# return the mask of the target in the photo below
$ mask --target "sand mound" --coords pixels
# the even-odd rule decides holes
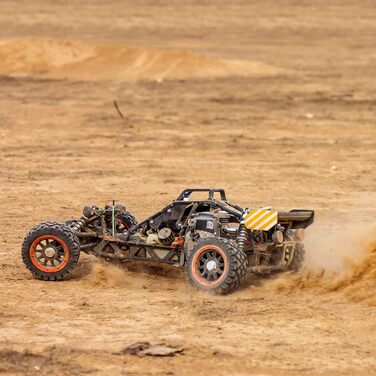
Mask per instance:
[[[302,274],[298,275],[288,275],[278,280],[272,282],[271,286],[278,291],[295,292],[304,289],[310,289],[320,294],[335,292],[340,292],[352,301],[358,302],[362,302],[370,306],[376,306],[376,230],[371,237],[366,243],[361,250],[353,249],[352,258],[347,260],[347,264],[341,272],[327,272],[324,268],[319,271],[314,272],[308,270]]]
[[[45,76],[49,78],[87,80],[111,79],[116,80],[161,79],[179,79],[225,77],[230,76],[266,76],[278,74],[281,70],[259,62],[217,59],[187,51],[165,51],[110,45],[94,45],[77,41],[33,38],[4,40],[0,42],[0,74],[15,76]]]

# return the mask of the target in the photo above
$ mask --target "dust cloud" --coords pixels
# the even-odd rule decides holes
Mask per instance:
[[[102,262],[95,262],[92,266],[90,273],[85,277],[85,283],[90,286],[95,287],[101,286],[102,287],[113,287],[128,286],[128,280],[125,272],[120,267]]]
[[[305,289],[309,289],[318,294],[335,293],[340,293],[351,301],[364,303],[369,306],[376,306],[376,225],[369,227],[358,225],[338,231],[327,232],[319,230],[312,233],[305,243],[308,250],[305,269],[302,273],[285,275],[279,279],[272,281],[269,287],[281,292],[295,292]]]
[[[262,289],[288,293],[292,293],[304,290],[309,290],[315,294],[339,293],[354,302],[361,302],[370,306],[376,306],[376,224],[370,227],[362,224],[339,229],[317,228],[310,232],[306,240],[306,258],[305,267],[301,274],[278,274],[274,280],[268,280],[261,285]],[[174,280],[175,284],[184,285],[183,277],[179,271],[162,266],[155,266],[135,263],[131,263],[119,266],[97,261],[92,266],[90,273],[85,277],[85,284],[94,287],[128,287],[149,284],[158,279],[160,284]]]

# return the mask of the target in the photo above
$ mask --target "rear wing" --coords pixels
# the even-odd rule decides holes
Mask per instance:
[[[314,219],[314,211],[312,210],[300,209],[294,209],[288,212],[279,212],[278,215],[278,223],[284,224],[291,223],[291,227],[296,229],[299,228],[305,228],[309,226],[313,223]]]

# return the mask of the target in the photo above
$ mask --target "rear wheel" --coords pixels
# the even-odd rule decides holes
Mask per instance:
[[[221,238],[208,238],[197,241],[188,257],[186,266],[188,277],[193,285],[201,289],[219,294],[226,294],[237,289],[240,285],[246,274],[247,262],[245,254],[242,251],[238,250],[235,242]]]
[[[288,270],[292,271],[297,272],[302,269],[303,265],[304,265],[305,255],[305,249],[303,243],[296,243],[291,262],[288,266]]]
[[[60,280],[64,278],[72,272],[79,259],[80,249],[79,240],[71,231],[67,225],[62,224],[55,222],[45,222],[37,225],[31,229],[25,238],[22,245],[22,257],[25,264],[35,277],[44,280]]]

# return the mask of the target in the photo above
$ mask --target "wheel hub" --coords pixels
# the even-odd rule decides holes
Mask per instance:
[[[226,277],[226,264],[224,252],[220,248],[215,245],[206,245],[199,249],[193,259],[194,274],[196,274],[195,278],[199,280],[201,284],[206,286],[213,285],[217,284]]]
[[[206,268],[209,272],[213,271],[217,268],[217,264],[216,261],[212,260],[208,260],[206,264]]]
[[[50,258],[54,257],[56,254],[56,250],[52,247],[47,247],[44,251],[45,255]]]

